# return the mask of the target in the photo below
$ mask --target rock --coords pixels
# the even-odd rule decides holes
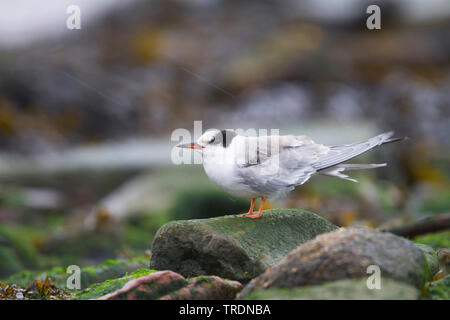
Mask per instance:
[[[171,271],[160,271],[145,275],[129,281],[121,288],[105,295],[99,298],[99,300],[153,300],[157,299],[164,300],[200,300],[219,299],[223,300],[234,299],[237,293],[242,290],[242,286],[239,282],[222,279],[216,276],[203,276],[194,278],[187,281],[183,276]]]
[[[241,291],[243,287],[239,282],[222,279],[216,276],[199,276],[191,280],[187,286],[167,295],[160,298],[160,300],[228,300],[236,298],[237,293]]]
[[[187,285],[187,282],[183,276],[171,271],[159,271],[132,280],[126,283],[122,288],[101,297],[97,300],[152,300],[165,295],[173,291],[175,291]]]
[[[121,277],[115,278],[110,278],[101,282],[94,283],[87,287],[83,287],[82,290],[77,290],[72,293],[72,300],[88,300],[97,299],[108,294],[120,289],[127,283],[132,280],[138,278],[154,273],[158,272],[158,270],[153,270],[145,268],[141,268],[133,272],[127,273]]]
[[[366,282],[367,278],[360,278],[356,279],[345,279],[324,283],[320,285],[295,288],[274,288],[254,291],[247,295],[244,299],[253,300],[413,300],[418,299],[420,293],[418,289],[410,285],[387,278],[382,280],[381,285],[381,289],[368,289]]]
[[[335,230],[337,227],[318,215],[306,211],[290,209],[280,209],[278,210],[265,210],[262,217],[258,219],[245,218],[241,215],[232,215],[214,218],[170,222],[159,229],[152,245],[152,255],[150,263],[150,268],[160,270],[169,269],[188,277],[211,274],[245,283],[262,273],[266,269],[276,265],[293,249],[322,233]]]
[[[425,257],[423,252],[413,242],[389,233],[384,233],[365,228],[338,229],[339,230],[321,235],[294,250],[278,265],[268,270],[263,274],[251,281],[240,294],[241,299],[253,291],[271,288],[292,288],[317,284],[347,278],[355,278],[368,277],[367,268],[370,264],[380,266],[381,279],[390,278],[416,287],[421,289],[425,283],[432,275],[429,259],[434,260],[436,256]]]

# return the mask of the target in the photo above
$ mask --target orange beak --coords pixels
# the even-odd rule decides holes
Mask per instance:
[[[176,145],[178,146],[176,147],[183,148],[197,149],[200,150],[202,149],[205,148],[201,146],[196,143],[192,143],[194,142],[190,143]]]

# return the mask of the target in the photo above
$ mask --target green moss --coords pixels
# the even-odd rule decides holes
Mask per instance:
[[[185,276],[195,276],[205,274],[215,275],[240,281],[246,283],[269,267],[273,266],[280,262],[289,252],[320,234],[336,230],[337,227],[318,215],[307,211],[294,209],[275,209],[271,210],[264,210],[261,217],[257,219],[245,218],[244,214],[238,215],[230,215],[206,219],[196,219],[170,222],[159,229],[152,246],[152,256],[150,262],[150,267],[155,269],[164,270],[168,269],[179,273]]]
[[[421,250],[424,255],[426,263],[426,265],[424,269],[424,280],[427,281],[431,280],[435,274],[439,271],[439,260],[436,251],[432,248],[426,245],[422,244],[417,244],[416,242],[416,246]]]
[[[432,282],[427,283],[424,288],[422,292],[422,299],[443,300],[450,300],[450,275],[447,275],[447,276],[440,280]]]
[[[273,209],[269,210],[264,210],[261,218],[257,219],[236,218],[235,216],[230,216],[214,218],[201,221],[220,235],[230,236],[237,240],[247,252],[252,259],[262,259],[270,265],[274,265],[280,261],[292,250],[302,243],[314,238],[319,234],[332,231],[338,228],[322,217],[308,211],[295,209]],[[190,220],[195,224],[202,220]]]
[[[96,283],[87,288],[73,294],[73,299],[95,299],[121,288],[124,284],[133,279],[147,275],[152,273],[157,272],[157,270],[145,269],[143,268],[119,278],[103,281],[105,282]]]
[[[94,267],[83,268],[82,271],[81,283],[82,287],[86,287],[90,285],[107,279],[111,279],[116,278],[134,270],[144,267],[148,264],[148,257],[138,257],[140,258],[121,260],[108,260],[104,263],[98,266]]]
[[[450,231],[442,231],[444,232],[432,233],[420,236],[414,238],[414,242],[427,245],[435,249],[444,248],[450,248]]]
[[[132,272],[146,266],[148,263],[148,258],[144,256],[140,256],[132,259],[116,260],[107,260],[101,265],[90,267],[81,268],[81,287],[85,288],[94,283],[95,283],[123,276],[128,272]],[[67,279],[71,275],[67,273],[65,268],[59,267],[55,267],[47,271],[23,271],[13,275],[4,280],[6,283],[15,284],[25,287],[35,279],[44,280],[47,275],[58,287],[65,288]]]

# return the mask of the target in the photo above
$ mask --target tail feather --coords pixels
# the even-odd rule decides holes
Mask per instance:
[[[391,143],[399,141],[407,140],[409,138],[407,137],[401,137],[397,138],[393,138],[389,139],[382,143],[384,144]]]
[[[330,151],[325,155],[320,158],[311,166],[318,171],[324,170],[335,166],[341,163],[349,160],[372,149],[377,146],[387,143],[398,141],[404,138],[391,138],[394,132],[390,131],[379,135],[361,142],[351,144],[347,145],[330,147]]]
[[[329,168],[320,172],[320,174],[337,177],[343,179],[348,180],[353,182],[357,182],[357,180],[349,177],[348,175],[341,173],[344,171],[349,170],[368,169],[382,167],[388,165],[385,163],[381,164],[339,164],[331,168]]]

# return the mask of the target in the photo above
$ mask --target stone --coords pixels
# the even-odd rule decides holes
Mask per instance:
[[[432,277],[432,265],[436,264],[437,255],[430,255],[426,257],[421,248],[417,247],[414,243],[404,238],[388,233],[379,232],[366,228],[343,228],[336,231],[321,235],[292,251],[282,262],[251,281],[240,294],[240,298],[244,297],[254,291],[272,288],[293,288],[320,284],[341,279],[368,277],[372,275],[374,271],[368,272],[368,267],[374,265],[379,267],[381,279],[390,278],[421,289],[426,281]]]
[[[227,300],[234,299],[236,296],[244,287],[238,282],[225,279],[215,276],[199,276],[191,280],[187,286],[160,298],[160,300]]]
[[[126,283],[122,288],[101,297],[97,300],[151,300],[156,299],[169,293],[177,290],[187,285],[187,282],[183,276],[171,271],[159,271],[132,280]]]
[[[214,299],[227,300],[234,299],[239,291],[244,287],[238,282],[220,278],[216,276],[202,276],[193,278],[187,280],[182,276],[174,272],[166,270],[152,273],[131,280],[123,285],[124,286],[97,299],[100,300],[199,300],[209,300]]]
[[[343,279],[312,286],[307,286],[296,288],[273,288],[254,291],[247,295],[244,299],[249,300],[414,300],[418,299],[420,295],[420,291],[413,286],[387,278],[381,280],[381,289],[369,289],[366,284],[367,278],[358,278],[356,279]]]
[[[337,227],[318,215],[307,211],[292,209],[264,210],[262,217],[257,219],[246,218],[241,215],[231,215],[207,219],[199,219],[170,222],[159,229],[153,241],[150,268],[161,270],[169,269],[188,277],[211,274],[245,283],[262,273],[266,269],[279,263],[289,252],[320,234],[336,230]]]

